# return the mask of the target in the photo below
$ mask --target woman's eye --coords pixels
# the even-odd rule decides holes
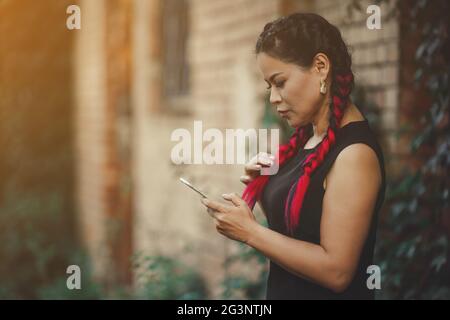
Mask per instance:
[[[275,84],[275,87],[280,88],[282,88],[285,82],[286,81],[280,81],[282,82],[277,82],[273,83]],[[265,89],[269,90],[273,87],[270,85]]]
[[[275,85],[276,87],[281,88],[283,87],[284,83],[284,81],[280,81],[282,82],[276,82]]]

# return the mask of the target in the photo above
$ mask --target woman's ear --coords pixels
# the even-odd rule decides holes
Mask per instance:
[[[328,58],[325,54],[321,53],[317,53],[313,60],[313,67],[315,72],[318,72],[321,79],[327,79],[330,69],[331,66]]]

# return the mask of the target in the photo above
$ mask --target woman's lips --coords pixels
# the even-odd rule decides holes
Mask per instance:
[[[280,116],[285,117],[289,112],[289,110],[277,110],[280,115]]]

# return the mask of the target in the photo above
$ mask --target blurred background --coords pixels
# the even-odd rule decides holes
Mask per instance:
[[[379,228],[375,263],[382,268],[381,290],[376,291],[379,299],[450,299],[449,122],[449,84],[448,1],[402,0],[395,1],[315,0],[78,0],[0,0],[0,299],[169,299],[264,298],[267,261],[255,251],[219,235],[196,195],[178,182],[179,175],[186,177],[208,194],[219,195],[225,192],[243,192],[239,179],[243,165],[174,165],[170,159],[172,131],[178,128],[193,130],[193,120],[203,120],[203,128],[282,128],[285,139],[290,130],[272,113],[262,78],[258,72],[253,51],[256,40],[265,23],[279,16],[298,11],[316,12],[338,26],[352,53],[356,83],[352,98],[368,119],[383,148],[387,167],[388,189]],[[381,30],[369,30],[366,25],[368,4],[378,4],[381,9]],[[75,264],[81,267],[81,290],[68,290],[66,268]],[[72,13],[65,12],[70,5],[80,6],[81,29],[69,30],[65,23]],[[258,220],[265,223],[260,211],[256,209]]]

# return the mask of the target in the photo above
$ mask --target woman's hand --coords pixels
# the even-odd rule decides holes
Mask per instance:
[[[253,228],[258,225],[254,215],[244,200],[234,193],[230,194],[223,194],[222,197],[226,200],[231,202],[230,205],[220,203],[220,202],[207,199],[201,199],[202,203],[207,207],[210,214],[215,220],[216,230],[223,235],[231,239],[247,243],[252,233]]]
[[[274,164],[275,156],[262,152],[251,159],[245,166],[245,175],[240,177],[240,181],[247,185],[249,183],[259,176],[263,167],[269,167]]]

